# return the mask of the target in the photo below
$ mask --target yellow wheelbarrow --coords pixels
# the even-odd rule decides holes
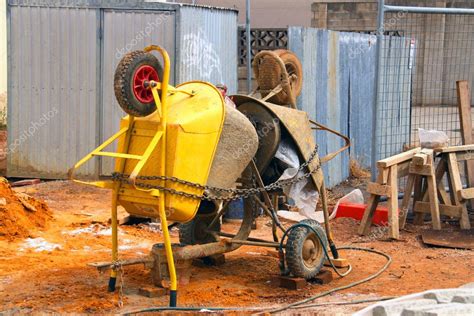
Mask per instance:
[[[168,229],[168,221],[177,222],[187,222],[194,218],[199,206],[207,184],[225,185],[234,183],[253,156],[257,148],[257,137],[251,124],[236,110],[225,110],[224,100],[219,90],[209,83],[198,81],[187,82],[176,87],[169,86],[170,64],[168,54],[162,47],[150,46],[141,51],[137,51],[127,54],[118,65],[114,80],[116,97],[125,112],[130,114],[121,119],[119,131],[74,165],[69,172],[70,179],[74,179],[75,170],[95,156],[115,158],[114,180],[89,182],[74,180],[79,183],[112,189],[112,261],[118,263],[117,206],[122,205],[129,214],[145,217],[160,218],[162,228],[170,278],[170,305],[175,307],[177,282],[170,237]],[[242,152],[238,160],[227,156],[225,163],[234,166],[224,174],[222,164],[213,163],[225,121],[227,126],[239,126],[238,131],[225,134],[228,142],[238,132],[240,137],[251,143],[246,152]],[[114,292],[117,274],[116,269],[112,269],[108,290]],[[161,54],[164,64],[163,70],[154,55],[149,53],[154,50]],[[104,149],[117,140],[117,152],[111,152]],[[211,169],[215,175],[214,179],[208,179]],[[234,141],[234,146],[242,146],[242,144]],[[138,184],[137,179],[147,182]]]

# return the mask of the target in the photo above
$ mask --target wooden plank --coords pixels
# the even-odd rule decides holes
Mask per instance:
[[[397,164],[398,172],[398,177],[401,178],[409,175],[409,167],[411,162],[409,161],[404,162],[399,164]]]
[[[461,161],[463,161],[474,160],[474,152],[472,151],[463,151],[461,152],[456,152],[456,154],[458,162]]]
[[[369,233],[372,220],[380,198],[381,197],[372,193],[369,198],[367,206],[364,212],[363,218],[362,218],[358,232],[361,235],[366,235]],[[376,182],[380,184],[387,178],[388,170],[383,168],[379,170],[377,177]]]
[[[412,159],[415,154],[419,153],[421,149],[420,147],[416,147],[416,148],[410,150],[378,161],[376,165],[380,168],[387,168],[393,165],[401,163]]]
[[[436,230],[441,230],[441,223],[439,207],[438,194],[436,183],[435,173],[433,163],[433,159],[431,155],[428,163],[432,174],[427,177],[428,187],[427,191],[428,191],[431,208],[431,216],[433,228]]]
[[[443,180],[442,182],[445,172],[446,174],[447,168],[447,164],[445,159],[441,159],[438,164],[436,168],[435,175],[439,198],[442,204],[451,205],[451,201],[449,195],[446,191],[444,187]]]
[[[465,203],[463,203],[455,192],[462,190],[462,185],[457,159],[455,153],[448,153],[448,166],[449,174],[451,185],[450,189],[453,194],[452,196],[454,200],[454,205],[461,205],[462,207],[460,223],[460,227],[463,229],[470,229],[470,223]]]
[[[474,152],[474,144],[469,144],[471,145],[450,146],[438,148],[434,149],[434,152],[439,153],[447,153],[466,152]]]
[[[415,180],[415,175],[411,174],[409,175],[408,176],[407,183],[406,183],[404,195],[401,205],[399,221],[399,226],[402,230],[405,226],[407,216],[408,212],[408,207],[411,197],[411,193],[412,193]]]
[[[376,183],[375,182],[372,182],[368,183],[366,191],[371,194],[375,194],[381,196],[385,196],[390,197],[390,191],[391,189],[389,185],[385,185]]]
[[[457,88],[458,104],[460,119],[461,133],[464,146],[465,145],[473,144],[472,130],[471,109],[471,99],[469,87],[469,82],[465,80],[461,81],[457,81],[456,84]],[[468,187],[474,187],[474,160],[466,160],[466,175]],[[474,208],[474,200],[470,201],[471,208]]]
[[[294,278],[286,276],[275,276],[271,281],[273,285],[291,290],[298,290],[303,288],[307,285],[307,281],[303,278]]]
[[[432,171],[432,167],[429,165],[417,165],[411,164],[409,168],[409,173],[421,175],[426,176],[430,176]]]
[[[415,213],[415,217],[414,222],[415,225],[422,225],[424,220],[424,214],[422,213],[417,212],[416,207],[416,203],[422,199],[423,190],[422,186],[423,186],[422,176],[416,175],[415,174],[414,187],[414,191],[413,206],[412,208]]]
[[[344,258],[333,259],[332,257],[331,261],[334,266],[338,268],[344,268],[350,266],[350,264],[348,260]],[[326,259],[324,262],[324,265],[327,266],[331,266],[330,262]]]
[[[474,199],[474,188],[465,188],[467,189],[463,189],[457,192],[458,193],[458,197],[463,200]]]
[[[433,155],[433,150],[431,149],[425,149],[425,148],[421,150],[420,153],[415,154],[412,159],[412,163],[415,165],[425,165],[428,161],[429,157]]]
[[[399,239],[399,230],[398,197],[398,173],[397,175],[398,170],[397,166],[391,166],[389,173],[389,184],[391,188],[391,197],[389,197],[387,202],[389,207],[388,208],[388,218],[390,234],[390,238],[395,239]]]
[[[358,232],[361,235],[367,235],[369,232],[373,217],[376,209],[379,202],[380,196],[378,195],[371,194],[369,198],[367,206],[364,212],[363,218],[362,218]]]
[[[451,205],[451,202],[449,194],[446,191],[442,182],[437,184],[438,194],[439,200],[440,200],[442,204],[449,205]]]
[[[441,215],[443,215],[456,218],[460,218],[462,209],[462,206],[455,206],[439,204],[439,211]],[[416,212],[425,213],[431,213],[431,206],[430,202],[427,202],[417,201],[415,205],[414,209]]]
[[[458,191],[462,190],[462,183],[461,181],[459,168],[456,156],[454,153],[449,153],[448,156],[448,163],[449,175],[451,179],[453,187],[454,192],[458,192]]]

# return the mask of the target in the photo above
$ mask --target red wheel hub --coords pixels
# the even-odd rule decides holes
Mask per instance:
[[[151,80],[155,81],[159,81],[158,72],[151,66],[147,65],[143,65],[138,68],[134,74],[133,79],[133,92],[135,96],[140,102],[145,103],[151,103],[153,100],[153,95],[151,90],[149,87],[145,87],[145,82]]]

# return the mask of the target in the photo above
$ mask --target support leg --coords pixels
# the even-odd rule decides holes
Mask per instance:
[[[429,197],[432,222],[433,227],[436,231],[441,229],[441,223],[440,216],[439,205],[435,175],[433,164],[433,160],[430,156],[431,175],[427,177],[427,189]]]
[[[388,217],[390,233],[390,238],[395,239],[399,239],[399,225],[398,202],[398,169],[396,165],[390,167],[389,175],[390,195],[388,199],[388,207],[389,205],[388,213]]]
[[[360,225],[358,232],[361,235],[367,235],[369,232],[373,217],[379,201],[380,197],[379,195],[371,194],[366,208],[362,219]],[[388,173],[388,169],[379,169],[376,181],[376,183],[383,184],[387,182]]]
[[[411,193],[412,193],[415,180],[415,175],[411,174],[408,175],[407,183],[405,189],[404,195],[401,206],[401,212],[399,220],[399,228],[402,229],[405,227],[407,215],[408,213],[408,207],[411,197]]]
[[[470,223],[468,215],[465,201],[461,201],[458,195],[458,191],[462,190],[462,184],[458,164],[457,158],[455,153],[448,153],[448,162],[449,176],[451,180],[451,186],[452,184],[451,190],[453,193],[454,204],[462,206],[461,214],[459,214],[460,220],[460,225],[461,229],[470,229]]]
[[[118,259],[118,237],[117,206],[117,201],[118,195],[115,189],[112,194],[111,222],[112,234],[112,262],[116,262]],[[111,274],[109,279],[108,288],[108,292],[114,292],[116,286],[117,272],[115,269],[111,269]]]
[[[414,185],[414,189],[413,208],[411,209],[415,210],[415,206],[416,202],[422,200],[423,194],[423,180],[422,176],[418,175],[415,175]],[[416,225],[422,225],[424,221],[424,213],[419,212],[415,212],[415,216],[414,223]]]
[[[159,209],[161,225],[163,231],[164,243],[170,279],[170,304],[169,302],[170,307],[176,307],[177,303],[177,278],[172,248],[170,235],[169,234],[168,225],[166,216],[165,205],[165,195],[161,195],[159,203]]]

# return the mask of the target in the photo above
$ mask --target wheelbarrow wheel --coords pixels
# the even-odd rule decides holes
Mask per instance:
[[[195,218],[189,222],[179,225],[179,240],[181,244],[189,245],[204,244],[214,242],[218,240],[215,237],[207,231],[208,227],[211,223],[215,215],[213,214],[197,214]],[[221,227],[220,220],[217,220],[209,230],[220,232]]]
[[[325,232],[322,226],[317,221],[309,219],[306,219],[299,222],[311,226],[323,240],[323,246],[313,231],[306,227],[299,227],[295,228],[289,233],[286,246],[286,262],[291,274],[295,277],[301,277],[307,279],[307,280],[315,277],[323,266],[325,257],[323,247],[326,249],[328,244]]]
[[[282,71],[277,61],[269,56],[259,59],[259,74],[257,78],[257,81],[263,97],[264,97],[282,81]],[[295,98],[299,96],[302,90],[303,74],[302,64],[301,63],[295,54],[288,50],[282,49],[273,51],[282,61],[285,66],[286,71],[290,77],[293,75],[297,78],[291,81],[291,89]],[[281,91],[267,100],[275,104],[288,106],[291,101],[290,97],[285,91]]]
[[[145,86],[145,82],[150,80],[159,81],[162,74],[162,68],[157,58],[150,53],[138,50],[127,53],[121,60],[116,69],[114,77],[114,89],[116,98],[120,106],[127,114],[140,117],[147,116],[155,111],[156,107],[151,89]]]

